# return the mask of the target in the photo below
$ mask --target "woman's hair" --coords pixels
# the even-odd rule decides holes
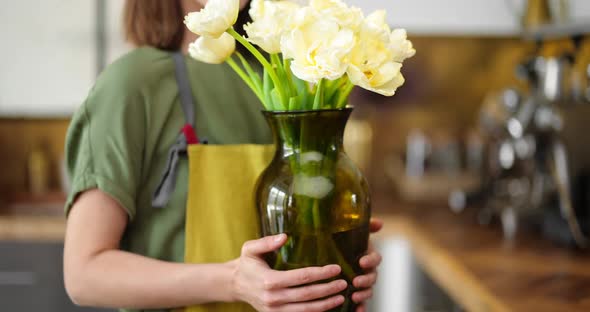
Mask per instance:
[[[183,15],[183,11],[180,0],[126,0],[124,10],[123,21],[125,36],[128,41],[136,46],[150,46],[165,50],[177,50],[181,48],[184,32]]]
[[[151,46],[159,49],[172,51],[179,50],[182,44],[185,27],[184,22],[183,9],[180,0],[126,0],[125,3],[123,19],[126,40],[136,46]],[[243,25],[250,21],[248,13],[249,4],[240,13],[238,20],[235,26],[236,31],[243,34]]]

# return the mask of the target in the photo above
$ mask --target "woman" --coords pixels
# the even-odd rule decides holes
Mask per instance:
[[[182,55],[173,60],[173,51],[187,51],[189,43],[197,38],[182,25],[183,15],[201,9],[207,0],[127,0],[125,7],[125,26],[128,39],[138,48],[114,63],[100,76],[85,102],[73,118],[68,134],[66,146],[67,163],[72,181],[72,190],[66,205],[68,217],[64,256],[64,265],[66,289],[74,302],[80,305],[121,308],[135,311],[159,309],[164,312],[171,308],[216,303],[214,311],[237,311],[222,303],[243,302],[259,311],[324,311],[342,304],[343,298],[337,294],[348,286],[340,279],[327,283],[314,283],[338,276],[340,269],[337,265],[306,268],[288,271],[274,271],[267,266],[261,255],[277,249],[286,242],[286,235],[280,235],[247,241],[233,260],[217,263],[184,264],[184,243],[185,209],[189,182],[187,160],[179,154],[173,188],[161,209],[152,207],[152,195],[162,184],[162,172],[170,168],[169,150],[178,143],[178,133],[187,120],[194,119],[194,127],[200,138],[214,144],[270,143],[270,137],[256,98],[228,67],[203,64]],[[353,294],[353,301],[362,303],[371,296],[376,277],[375,269],[380,261],[379,253],[371,252],[359,261],[368,274],[356,278],[352,284],[361,290]],[[183,65],[188,73],[189,96],[194,98],[194,111],[188,118],[180,104],[183,94],[179,84],[179,70]],[[375,221],[371,228],[376,232],[382,225]],[[248,0],[241,0],[242,8]]]

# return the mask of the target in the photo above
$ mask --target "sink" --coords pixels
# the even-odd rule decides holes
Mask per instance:
[[[369,312],[395,312],[438,311],[442,312],[451,311],[463,311],[460,307],[435,283],[424,272],[412,254],[411,245],[407,240],[401,237],[385,237],[376,241],[376,248],[382,253],[383,261],[379,269],[379,278],[374,293],[374,297],[369,306]]]

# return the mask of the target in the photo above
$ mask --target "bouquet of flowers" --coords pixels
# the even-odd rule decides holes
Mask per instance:
[[[210,0],[201,11],[188,14],[185,18],[185,23],[190,30],[200,36],[188,49],[192,57],[203,62],[215,64],[227,62],[252,90],[267,110],[281,111],[310,110],[345,107],[348,103],[348,97],[355,85],[386,96],[391,96],[405,82],[401,71],[403,61],[415,54],[412,43],[408,40],[404,29],[391,30],[386,21],[386,11],[377,11],[365,17],[360,8],[350,7],[339,0],[311,0],[306,7],[290,1],[252,0],[250,12],[252,22],[244,26],[248,38],[239,35],[233,28],[239,14],[239,0]],[[262,74],[254,70],[245,57],[235,50],[236,41],[243,45],[263,67]],[[264,56],[255,45],[268,54]]]

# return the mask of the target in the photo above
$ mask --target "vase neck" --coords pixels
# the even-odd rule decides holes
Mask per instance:
[[[352,109],[345,109],[343,110],[326,110],[299,112],[265,112],[266,117],[272,131],[275,144],[277,148],[277,153],[282,154],[302,153],[316,151],[323,154],[328,150],[340,150],[342,147],[344,130]]]

